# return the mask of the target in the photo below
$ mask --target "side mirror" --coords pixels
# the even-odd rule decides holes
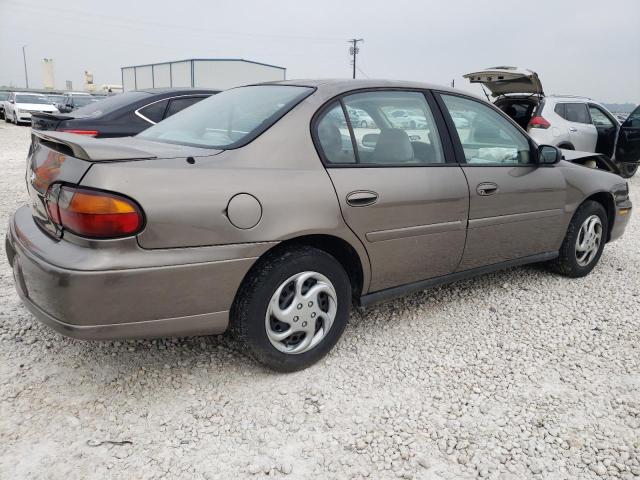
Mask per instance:
[[[562,159],[562,155],[559,149],[553,146],[549,145],[540,145],[538,148],[538,159],[537,163],[543,165],[552,165],[557,163]]]
[[[367,133],[369,134],[365,134],[362,138],[362,144],[365,148],[366,147],[374,148],[376,145],[379,137],[379,133]]]

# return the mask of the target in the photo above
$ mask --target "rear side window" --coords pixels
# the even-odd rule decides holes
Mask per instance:
[[[169,104],[169,108],[168,108],[166,113],[165,118],[170,116],[204,99],[204,97],[188,97],[186,98],[182,98],[172,99]]]
[[[564,119],[566,119],[566,113],[565,104],[561,103],[557,103],[554,108],[554,112]]]
[[[164,117],[164,113],[168,104],[168,100],[162,100],[164,101],[159,101],[146,106],[140,109],[139,110],[140,115],[144,116],[144,117],[152,122],[157,123],[161,121]]]
[[[586,104],[580,103],[565,103],[565,119],[572,122],[590,124],[591,120],[589,114]]]
[[[358,161],[363,164],[386,164],[391,165],[444,163],[444,156],[437,127],[429,106],[423,93],[407,91],[375,91],[354,94],[343,97],[343,101],[346,106],[357,147]]]
[[[335,102],[323,113],[318,122],[316,128],[316,134],[326,162],[332,164],[355,164],[356,160],[349,131],[342,107],[339,102]]]

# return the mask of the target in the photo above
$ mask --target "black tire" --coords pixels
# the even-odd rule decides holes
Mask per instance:
[[[360,127],[363,128],[367,128],[367,122],[363,120],[363,121],[360,122]]]
[[[585,202],[576,210],[570,223],[565,237],[559,251],[559,257],[550,262],[550,267],[556,272],[565,276],[573,278],[577,278],[585,276],[590,273],[597,264],[602,254],[605,243],[608,230],[608,217],[605,209],[601,203],[589,200]],[[596,254],[588,264],[583,266],[578,263],[576,252],[576,244],[581,227],[585,221],[593,215],[598,216],[603,227],[602,236],[598,250]]]
[[[236,296],[231,312],[232,331],[247,347],[253,357],[267,367],[280,372],[292,372],[306,368],[320,360],[333,348],[342,334],[348,321],[351,302],[351,287],[349,278],[343,267],[334,257],[323,251],[310,247],[303,246],[292,248],[271,254],[260,260],[247,275]],[[265,323],[265,319],[269,302],[279,286],[292,276],[304,271],[313,271],[324,275],[333,285],[337,298],[337,310],[333,324],[324,337],[317,345],[304,353],[290,354],[279,351],[268,338]]]
[[[622,163],[619,165],[619,169],[620,175],[624,178],[629,178],[633,177],[636,173],[638,168],[638,164],[636,163]]]
[[[570,144],[560,144],[562,145],[558,145],[558,149],[559,148],[567,150],[575,150],[575,148]]]

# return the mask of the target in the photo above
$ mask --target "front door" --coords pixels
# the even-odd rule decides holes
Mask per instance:
[[[619,131],[615,151],[615,161],[623,163],[636,163],[640,162],[640,107],[637,107],[623,123]]]
[[[458,270],[464,270],[503,262],[542,253],[557,251],[564,235],[564,209],[566,193],[566,182],[560,170],[552,166],[545,167],[534,165],[533,148],[527,137],[503,114],[493,107],[468,97],[442,93],[440,97],[441,108],[452,116],[461,116],[472,119],[468,127],[450,120],[449,128],[457,133],[455,140],[458,157],[469,185],[470,197],[468,230],[465,251]]]
[[[447,160],[454,160],[450,150],[446,155],[432,110],[433,99],[419,91],[377,90],[347,95],[327,107],[315,125],[315,133],[327,171],[334,185],[344,219],[366,247],[371,263],[372,277],[369,292],[376,291],[450,273],[457,268],[464,248],[468,210],[468,185],[460,166]],[[399,125],[392,112],[403,111],[416,123]],[[365,111],[371,122],[357,122],[352,112]]]
[[[618,122],[607,112],[599,106],[595,104],[589,104],[589,110],[592,122],[597,131],[597,142],[595,152],[604,154],[609,157],[613,157],[614,144],[618,130]]]

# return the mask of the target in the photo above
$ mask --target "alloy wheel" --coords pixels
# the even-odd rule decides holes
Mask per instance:
[[[599,250],[602,241],[603,231],[602,223],[600,219],[597,215],[591,215],[585,220],[581,226],[577,236],[575,248],[576,260],[579,266],[585,267],[590,264],[596,256]]]
[[[289,278],[278,287],[270,300],[265,317],[265,324],[267,336],[272,345],[281,352],[289,354],[299,354],[309,351],[317,345],[326,337],[335,319],[337,311],[337,294],[334,287],[329,279],[320,273],[309,271],[296,274]]]

